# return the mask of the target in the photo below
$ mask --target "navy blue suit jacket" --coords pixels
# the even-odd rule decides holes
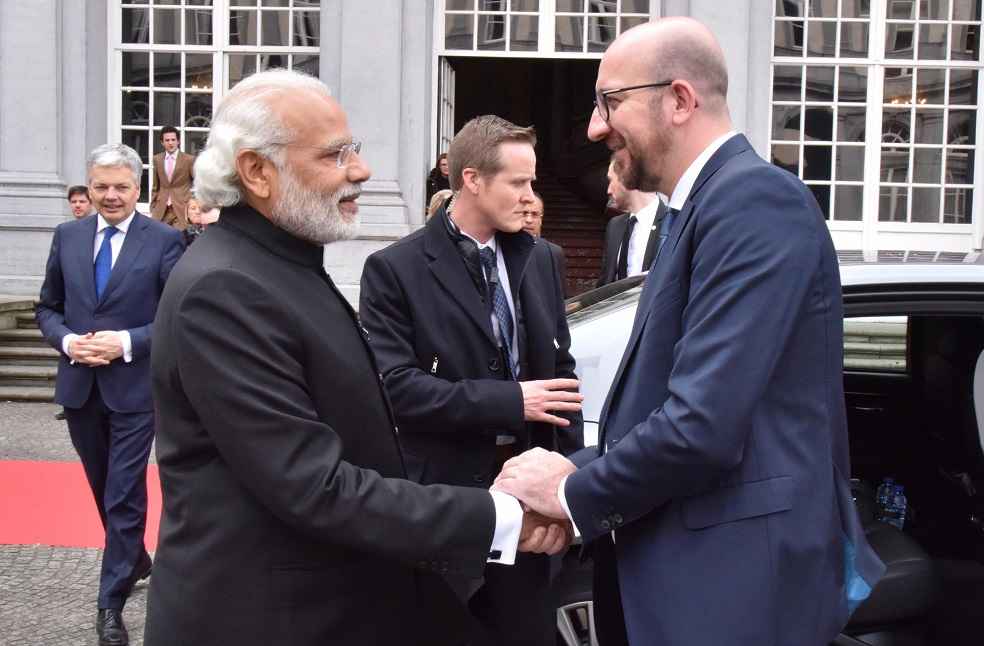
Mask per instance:
[[[122,357],[105,366],[94,368],[79,364],[72,364],[67,356],[61,354],[56,383],[55,402],[70,408],[80,408],[89,397],[93,383],[97,382],[103,400],[111,410],[127,413],[153,411],[150,381],[150,351],[152,327],[159,299],[170,271],[184,250],[181,232],[136,212],[133,218],[101,299],[96,298],[94,272],[94,245],[98,217],[94,215],[61,224],[55,230],[36,313],[38,324],[49,344],[61,353],[63,339],[68,333],[84,334],[91,331],[112,330],[129,330],[132,346],[132,362],[126,363]]]
[[[588,542],[614,529],[619,582],[628,635],[632,644],[821,646],[828,643],[845,624],[852,609],[879,578],[884,568],[865,540],[849,490],[849,464],[842,370],[842,300],[836,252],[814,197],[797,178],[759,158],[743,135],[730,138],[704,166],[644,287],[630,338],[600,419],[599,448],[574,456],[580,467],[566,482],[565,494],[576,524]]]

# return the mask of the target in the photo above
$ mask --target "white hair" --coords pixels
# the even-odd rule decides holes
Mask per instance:
[[[328,88],[317,78],[295,71],[276,69],[255,74],[238,83],[224,99],[215,114],[205,150],[197,155],[194,170],[194,192],[200,201],[221,207],[233,205],[243,200],[244,196],[238,178],[235,163],[237,153],[244,149],[254,150],[275,163],[279,170],[283,165],[283,152],[274,145],[292,142],[293,134],[270,109],[270,100],[286,93],[306,90],[329,96]]]
[[[104,144],[97,147],[90,152],[86,162],[87,176],[91,180],[91,172],[94,167],[127,167],[133,175],[135,184],[139,187],[143,168],[141,159],[136,151],[127,145],[117,143],[115,144]]]

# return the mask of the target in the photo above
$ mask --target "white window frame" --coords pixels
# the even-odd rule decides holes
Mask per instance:
[[[324,7],[264,8],[253,10],[274,13],[289,12],[288,45],[228,45],[230,11],[250,8],[231,4],[230,0],[213,0],[212,5],[192,5],[184,0],[184,4],[151,6],[150,0],[140,0],[140,4],[126,6],[119,0],[110,0],[106,3],[108,32],[108,88],[107,131],[111,142],[121,143],[123,130],[121,93],[125,90],[122,65],[124,51],[184,54],[208,54],[212,56],[212,82],[211,93],[213,114],[227,91],[229,54],[276,55],[283,56],[288,62],[288,67],[293,68],[295,55],[321,55],[321,47],[299,46],[293,44],[294,34],[293,21],[298,12],[312,12],[320,15]],[[188,9],[212,10],[212,45],[158,44],[122,43],[122,8],[148,8],[150,17],[147,29],[153,35],[154,8],[170,9],[181,12],[184,21]],[[147,193],[141,196],[137,209],[147,213],[153,185],[153,157],[154,143],[152,140],[150,157],[144,167],[148,174]],[[184,86],[186,76],[182,57],[181,86],[168,89],[181,97],[181,115],[185,114],[187,90]],[[151,138],[155,136],[153,104],[153,67],[151,65],[149,83],[151,98],[148,108],[149,128]],[[208,132],[208,128],[184,126],[185,118],[177,125],[183,132]],[[259,19],[257,23],[257,40],[262,39],[262,27]],[[180,150],[186,150],[186,137],[182,136]]]
[[[984,43],[980,43],[978,61],[931,61],[914,59],[890,59],[885,56],[885,41],[888,24],[888,3],[871,1],[870,5],[869,28],[869,49],[867,58],[843,58],[839,55],[840,29],[837,30],[837,52],[831,57],[775,56],[775,22],[773,18],[770,40],[770,62],[769,77],[770,97],[765,126],[769,136],[769,158],[772,152],[772,122],[774,67],[778,65],[864,66],[868,68],[867,104],[863,202],[861,221],[828,220],[828,225],[839,248],[861,248],[867,253],[879,249],[912,249],[928,247],[933,250],[967,252],[981,249],[984,236],[984,69],[980,52]],[[910,67],[917,69],[972,69],[978,71],[975,155],[971,223],[965,224],[878,221],[881,184],[880,170],[885,68]],[[936,185],[944,196],[947,189],[941,183]],[[801,121],[805,116],[806,104],[802,102]],[[937,106],[946,111],[949,104],[944,103]],[[905,185],[918,187],[920,183],[910,182]],[[918,147],[910,138],[909,147]],[[952,24],[952,14],[944,24]],[[979,38],[984,42],[984,33],[979,33]],[[836,178],[829,183],[836,187]],[[944,136],[944,167],[946,145]],[[809,20],[810,16],[803,16],[801,20]],[[840,18],[835,24],[843,24]]]

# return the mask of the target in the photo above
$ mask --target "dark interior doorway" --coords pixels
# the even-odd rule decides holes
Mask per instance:
[[[593,108],[594,85],[598,66],[598,60],[489,58],[462,57],[448,59],[455,72],[454,112],[455,132],[470,119],[481,114],[495,114],[521,125],[533,125],[537,132],[537,181],[534,188],[545,197],[544,237],[562,246],[567,260],[567,294],[574,295],[592,287],[599,271],[606,218],[605,211],[607,181],[605,176],[609,157],[607,147],[587,140],[586,132]]]

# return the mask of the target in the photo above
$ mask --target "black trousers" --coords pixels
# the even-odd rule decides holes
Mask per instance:
[[[486,566],[484,581],[467,602],[473,616],[482,625],[491,643],[504,646],[551,646],[555,645],[556,616],[550,600],[549,589],[550,559],[545,555],[518,553],[515,565],[510,566],[490,564]]]
[[[154,433],[154,412],[122,413],[107,408],[95,383],[89,398],[81,408],[65,408],[65,414],[72,442],[82,462],[106,535],[100,578],[98,608],[122,609],[134,582],[133,577],[139,566],[149,561],[144,545],[147,509],[146,470]]]
[[[600,646],[628,646],[628,641],[619,587],[615,548],[611,536],[606,534],[591,544],[591,553],[594,560],[593,593],[593,608],[596,632]]]

